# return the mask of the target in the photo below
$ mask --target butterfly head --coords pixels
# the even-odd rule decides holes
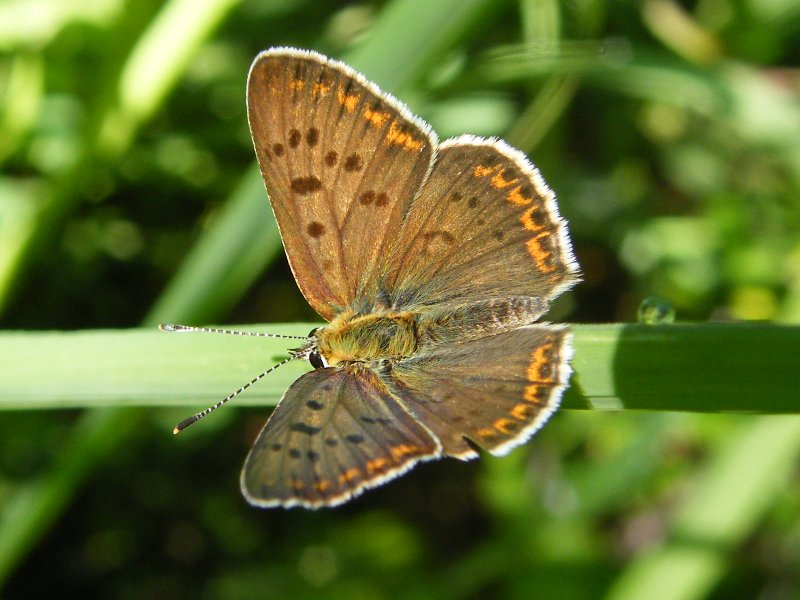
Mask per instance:
[[[309,332],[306,343],[301,347],[289,350],[291,359],[307,359],[315,369],[324,368],[329,366],[328,362],[324,356],[319,350],[317,332],[322,328],[316,327]]]

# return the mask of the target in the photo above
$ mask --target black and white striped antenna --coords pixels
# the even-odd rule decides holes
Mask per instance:
[[[199,327],[166,323],[158,325],[161,331],[183,333],[188,332],[192,333],[194,332],[213,333],[246,336],[265,337],[291,339],[300,339],[307,340],[307,336],[299,336],[246,331],[236,330],[231,330],[207,327]]]
[[[245,384],[218,402],[182,421],[173,429],[173,434],[177,434],[196,422],[203,418],[235,397],[273,371],[291,361],[300,358],[307,358],[313,344],[308,337],[236,330],[231,330],[207,327],[200,327],[172,324],[160,324],[158,328],[165,332],[190,333],[215,333],[233,335],[305,340],[307,343],[297,350],[290,350],[290,356],[261,373]]]

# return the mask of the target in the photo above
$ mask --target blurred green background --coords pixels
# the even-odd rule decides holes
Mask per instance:
[[[243,323],[318,321],[297,290],[287,267],[257,171],[246,122],[244,97],[247,68],[259,50],[280,44],[311,48],[348,61],[431,122],[442,138],[464,132],[504,137],[528,153],[558,194],[586,280],[551,310],[551,320],[589,323],[636,320],[637,306],[648,296],[664,296],[684,321],[765,320],[800,323],[800,3],[723,0],[623,2],[522,0],[398,0],[387,2],[184,0],[3,0],[0,14],[0,328],[25,330],[151,327],[160,321]],[[413,598],[795,598],[800,596],[800,428],[796,417],[561,411],[530,443],[503,459],[427,464],[339,509],[319,512],[251,509],[239,495],[237,472],[268,411],[228,407],[176,439],[169,435],[172,425],[202,405],[186,408],[3,412],[0,426],[0,595],[9,598]]]

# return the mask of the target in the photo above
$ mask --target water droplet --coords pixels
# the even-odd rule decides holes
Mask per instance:
[[[638,321],[643,324],[648,325],[657,325],[673,323],[675,319],[675,311],[673,306],[668,300],[658,297],[648,297],[641,302],[638,311]]]

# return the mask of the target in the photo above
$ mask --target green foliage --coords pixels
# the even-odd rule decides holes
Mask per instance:
[[[793,2],[754,3],[656,0],[634,3],[462,0],[398,0],[364,3],[155,0],[82,2],[9,0],[0,5],[0,322],[0,338],[0,570],[0,585],[8,597],[87,597],[483,597],[738,598],[799,595],[798,416],[719,415],[724,412],[797,413],[798,328],[736,321],[800,322],[800,111],[798,75],[800,8]],[[671,302],[679,321],[723,321],[713,324],[576,326],[575,378],[560,413],[527,445],[506,458],[430,464],[334,512],[257,511],[244,505],[237,488],[238,467],[267,413],[227,407],[175,438],[168,434],[175,422],[243,383],[284,355],[284,344],[252,339],[166,335],[152,328],[158,321],[280,323],[316,320],[291,279],[253,159],[244,112],[244,77],[256,51],[275,44],[308,47],[343,58],[429,119],[442,137],[464,132],[502,136],[529,153],[558,194],[586,280],[551,310],[551,321],[630,323],[643,299],[657,295]],[[240,405],[270,405],[305,366],[290,363],[235,401]],[[307,333],[309,325],[278,325],[274,331]]]

